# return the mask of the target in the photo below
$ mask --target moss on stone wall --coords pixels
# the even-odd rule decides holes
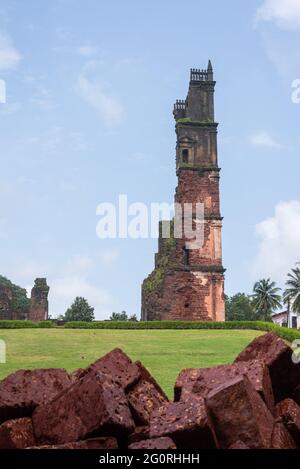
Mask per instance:
[[[143,289],[145,293],[151,293],[155,291],[159,291],[163,284],[165,276],[171,266],[173,258],[173,254],[176,248],[176,240],[174,237],[174,219],[170,221],[170,237],[164,239],[164,247],[162,253],[158,253],[156,267],[150,275],[144,280],[143,285]]]

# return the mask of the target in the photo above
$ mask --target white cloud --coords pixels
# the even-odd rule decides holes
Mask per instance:
[[[50,314],[57,316],[57,315],[64,314],[67,309],[78,295],[79,296],[85,297],[91,306],[95,308],[95,317],[98,319],[103,319],[108,318],[111,312],[111,306],[112,299],[109,293],[104,289],[88,282],[88,280],[77,275],[70,276],[67,276],[53,280],[50,284],[50,292],[49,296]]]
[[[90,57],[96,54],[97,52],[97,48],[93,46],[85,45],[81,45],[83,46],[78,47],[77,51],[79,55],[81,55],[85,57]]]
[[[87,256],[81,255],[77,255],[75,256],[69,260],[66,265],[64,270],[67,275],[86,276],[91,270],[94,264],[91,258]]]
[[[46,263],[38,262],[34,260],[23,257],[17,259],[14,268],[13,268],[16,275],[20,279],[20,283],[26,282],[31,283],[35,278],[40,277],[45,277],[49,271],[49,267]]]
[[[86,72],[95,68],[95,62],[90,62],[85,68],[83,72],[79,75],[76,86],[76,90],[79,96],[96,111],[105,124],[111,126],[119,124],[122,120],[124,115],[124,109],[119,99],[107,91],[107,86],[99,79],[92,79],[87,76]]]
[[[265,0],[261,6],[257,11],[256,16],[257,21],[262,21],[273,22],[280,27],[287,29],[296,29],[300,27],[300,0]]]
[[[52,110],[56,108],[56,104],[53,99],[50,91],[44,88],[40,87],[41,88],[37,89],[35,94],[30,100],[30,101],[41,109],[41,110],[48,111]]]
[[[8,71],[16,69],[21,59],[20,54],[14,46],[10,37],[6,34],[0,32],[0,71]]]
[[[268,132],[264,131],[260,131],[253,135],[250,139],[251,143],[256,146],[266,147],[273,148],[281,148],[281,144],[276,141]]]
[[[99,257],[101,264],[105,265],[106,266],[110,266],[114,264],[115,264],[118,259],[119,255],[119,253],[117,249],[107,249],[106,251],[100,252]]]
[[[5,116],[12,115],[18,112],[22,109],[22,105],[20,103],[16,102],[14,103],[6,103],[3,105],[1,105],[0,110],[1,115],[7,115]]]
[[[254,260],[252,271],[255,278],[270,277],[277,281],[282,285],[284,284],[287,272],[300,260],[300,201],[292,201],[288,202],[280,202],[275,207],[275,212],[273,216],[266,219],[256,225],[256,232],[260,240],[257,256]]]

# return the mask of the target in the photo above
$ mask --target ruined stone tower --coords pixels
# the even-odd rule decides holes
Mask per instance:
[[[48,320],[48,299],[49,287],[45,278],[37,278],[33,287],[31,291],[31,297],[30,306],[27,318],[29,320],[37,321]]]
[[[176,168],[178,183],[175,195],[175,202],[182,205],[186,203],[192,204],[193,216],[195,211],[196,203],[204,203],[204,242],[199,249],[189,249],[185,237],[179,238],[172,236],[167,239],[162,237],[164,221],[160,222],[158,248],[158,252],[155,257],[155,269],[144,281],[142,287],[142,320],[205,320],[224,321],[224,269],[222,265],[221,235],[222,219],[220,212],[219,189],[219,172],[217,153],[217,124],[214,118],[214,92],[215,84],[211,62],[209,61],[207,70],[191,69],[189,88],[186,100],[176,100],[173,113],[175,118],[177,142],[176,149]],[[197,222],[196,218],[192,221]]]

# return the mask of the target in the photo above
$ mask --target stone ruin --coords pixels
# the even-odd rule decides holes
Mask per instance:
[[[143,282],[141,316],[142,320],[188,320],[225,321],[224,274],[225,270],[222,263],[222,220],[219,188],[220,172],[217,150],[217,134],[218,124],[215,120],[214,109],[214,94],[215,84],[212,66],[209,61],[207,70],[191,69],[188,94],[185,100],[176,101],[173,112],[176,123],[175,127],[177,140],[176,147],[176,173],[178,180],[174,201],[181,208],[176,214],[175,219],[181,219],[186,209],[185,203],[191,206],[193,231],[199,222],[203,224],[203,245],[198,247],[192,247],[184,232],[180,237],[174,235],[174,220],[171,224],[171,237],[165,237],[164,228],[169,223],[165,220],[160,222],[159,229],[158,251],[155,256],[155,268]],[[204,220],[200,219],[197,210],[197,203],[203,204]]]
[[[235,449],[300,449],[300,364],[292,363],[292,349],[273,333],[268,333],[253,340],[238,356],[232,364],[209,368],[183,369],[177,378],[174,390],[174,400],[170,401],[153,377],[140,362],[133,362],[119,349],[115,349],[86,368],[77,370],[70,374],[63,369],[42,369],[17,371],[0,382],[0,449],[118,449]]]
[[[21,311],[15,307],[15,301],[16,289],[19,291],[23,291],[23,296],[26,300],[26,291],[8,281],[4,284],[0,283],[0,320],[22,320],[26,319],[34,321],[48,320],[48,301],[49,287],[46,278],[37,278],[31,292],[31,296],[30,301],[28,301],[29,307]]]
[[[37,278],[33,287],[31,291],[31,299],[27,319],[35,321],[48,320],[48,301],[49,287],[47,284],[46,278]]]

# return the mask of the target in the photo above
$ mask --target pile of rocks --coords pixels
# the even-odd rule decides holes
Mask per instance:
[[[21,370],[0,381],[0,448],[21,449],[29,448],[44,449],[113,449],[117,448],[143,449],[266,448],[290,449],[300,447],[300,365],[292,362],[292,349],[274,334],[268,333],[257,338],[238,356],[233,364],[210,368],[186,369],[181,372],[176,381],[173,401],[169,401],[163,390],[140,362],[133,363],[120,349],[115,349],[85,369],[80,369],[70,375],[62,369]]]

